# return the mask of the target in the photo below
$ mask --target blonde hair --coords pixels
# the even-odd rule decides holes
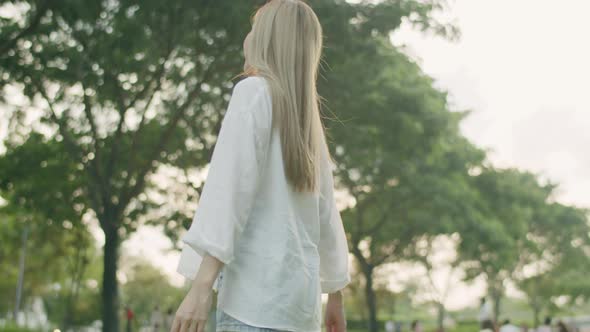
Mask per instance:
[[[265,78],[269,84],[272,99],[273,117],[273,127],[278,128],[280,132],[284,169],[287,179],[296,192],[313,191],[317,190],[321,149],[324,149],[330,159],[319,111],[319,96],[316,89],[316,83],[322,47],[322,28],[316,15],[308,5],[298,0],[271,0],[256,12],[251,32],[244,44],[246,61],[242,75],[246,76],[257,75]]]

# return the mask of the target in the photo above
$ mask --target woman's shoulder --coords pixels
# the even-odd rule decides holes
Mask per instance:
[[[248,76],[237,83],[234,87],[234,93],[238,92],[255,93],[259,93],[266,92],[267,88],[267,83],[265,78],[260,76]]]
[[[272,119],[272,104],[266,80],[265,78],[258,76],[250,76],[243,79],[236,84],[233,89],[233,94],[231,103],[235,103],[237,112],[244,114],[248,114],[253,116],[258,127],[270,127]]]

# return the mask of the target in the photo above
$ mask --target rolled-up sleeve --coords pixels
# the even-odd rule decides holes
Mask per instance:
[[[349,259],[349,253],[347,240],[340,213],[336,205],[334,194],[334,183],[331,163],[327,157],[327,153],[323,153],[320,182],[320,241],[319,245],[320,263],[320,277],[322,293],[331,293],[342,289],[350,282]]]
[[[228,265],[234,258],[234,248],[247,222],[255,197],[262,166],[266,157],[267,146],[269,141],[271,122],[268,118],[271,107],[264,88],[259,79],[248,78],[236,85],[232,93],[228,108],[222,123],[198,206],[190,228],[181,238],[184,245],[177,271],[190,279],[194,279],[201,261],[206,252]]]

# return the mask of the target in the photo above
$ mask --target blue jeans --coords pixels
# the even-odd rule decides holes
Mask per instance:
[[[217,309],[216,314],[216,332],[281,332],[281,331],[273,329],[257,327],[246,324],[236,319],[219,309]]]
[[[216,332],[280,332],[282,331],[266,328],[257,327],[248,325],[240,321],[224,312],[218,307],[216,311]],[[223,273],[220,273],[218,281],[218,292],[222,285]]]

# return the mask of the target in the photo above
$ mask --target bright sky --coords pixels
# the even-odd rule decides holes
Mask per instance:
[[[458,0],[450,2],[449,16],[457,20],[462,36],[458,43],[450,43],[438,37],[428,37],[405,28],[394,36],[394,43],[407,45],[408,53],[419,60],[424,71],[436,79],[439,87],[448,91],[457,108],[474,111],[462,126],[464,134],[479,146],[492,149],[491,159],[498,166],[517,167],[537,172],[560,184],[559,199],[564,202],[590,207],[590,45],[589,41],[590,22],[587,18],[590,11],[590,0],[563,0],[558,2],[546,0]]]

